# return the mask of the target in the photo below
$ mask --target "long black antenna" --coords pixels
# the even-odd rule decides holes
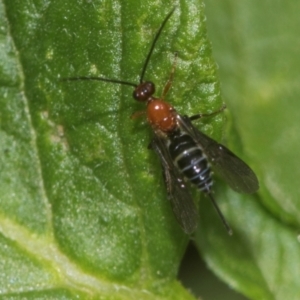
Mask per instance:
[[[136,84],[129,82],[116,79],[111,79],[100,77],[94,77],[82,76],[78,76],[80,77],[62,78],[61,81],[75,81],[90,80],[101,81],[115,83],[124,85],[128,85],[133,87],[137,87],[137,84]]]
[[[152,54],[157,41],[164,27],[176,8],[177,7],[174,7],[165,18],[158,31],[153,41],[149,52],[146,58],[141,74],[140,79],[140,83],[142,83],[150,58]],[[76,77],[62,78],[61,81],[77,81],[88,80],[101,81],[114,83],[131,86],[135,88],[139,85],[136,84],[131,82],[115,79],[111,79],[102,77],[98,77],[78,76],[80,77]]]
[[[141,74],[140,79],[140,83],[142,83],[150,58],[152,54],[157,41],[163,29],[167,22],[174,12],[176,8],[177,7],[174,7],[165,18],[158,31],[153,41],[150,49],[145,61]]]

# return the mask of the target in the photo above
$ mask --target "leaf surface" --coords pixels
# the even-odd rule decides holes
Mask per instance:
[[[188,240],[176,222],[166,195],[158,159],[147,147],[151,139],[151,130],[144,120],[130,120],[132,112],[144,109],[143,105],[133,102],[130,87],[100,82],[62,82],[61,78],[81,76],[103,76],[137,83],[142,67],[153,38],[164,18],[174,5],[173,1],[145,1],[139,4],[135,1],[105,1],[97,3],[93,1],[25,1],[2,1],[0,6],[1,22],[1,94],[0,217],[0,252],[1,270],[0,283],[2,296],[32,299],[88,299],[192,299],[191,295],[175,280],[179,264]],[[215,67],[206,33],[202,3],[198,1],[181,1],[162,34],[153,54],[145,79],[154,81],[160,94],[172,68],[175,50],[179,52],[175,81],[167,98],[180,112],[188,114],[214,111],[222,105]],[[220,138],[223,114],[204,122],[202,129]]]
[[[231,130],[227,137],[230,148],[243,157],[257,173],[260,183],[260,190],[256,195],[250,196],[239,195],[218,185],[216,197],[234,232],[233,237],[226,236],[217,221],[212,220],[214,214],[207,200],[201,206],[203,226],[198,235],[197,243],[210,267],[228,283],[252,299],[299,299],[300,251],[299,239],[300,197],[297,181],[300,174],[298,153],[300,148],[299,129],[299,68],[300,62],[297,47],[299,20],[298,15],[299,5],[297,1],[286,2],[236,1],[208,1],[206,3],[209,36],[212,40],[213,51],[219,65],[223,94],[232,116],[230,123]]]

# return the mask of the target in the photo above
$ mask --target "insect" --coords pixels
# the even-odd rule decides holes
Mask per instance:
[[[146,103],[147,109],[147,120],[153,130],[154,137],[150,143],[149,148],[155,151],[159,158],[162,166],[164,179],[168,195],[176,218],[185,233],[190,234],[196,230],[198,221],[198,212],[188,187],[189,183],[193,184],[201,191],[208,195],[228,232],[232,233],[231,229],[219,208],[212,194],[212,186],[213,182],[211,174],[211,166],[229,185],[234,190],[241,193],[253,193],[257,191],[259,187],[258,181],[256,176],[249,166],[224,146],[220,144],[200,131],[191,122],[205,116],[211,116],[224,110],[225,106],[217,111],[210,114],[200,114],[189,117],[185,115],[180,115],[164,98],[170,88],[173,78],[175,67],[175,63],[171,72],[170,77],[165,86],[163,92],[162,97],[158,98],[154,96],[155,90],[155,84],[150,81],[144,81],[145,73],[156,43],[165,25],[174,12],[175,7],[165,18],[155,36],[143,66],[140,78],[140,82],[137,84],[116,79],[111,79],[100,77],[76,77],[62,79],[67,81],[82,80],[95,80],[131,86],[134,88],[133,97],[137,101]]]

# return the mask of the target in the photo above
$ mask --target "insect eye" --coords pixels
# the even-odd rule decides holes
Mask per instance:
[[[145,82],[137,86],[133,93],[133,98],[138,101],[140,102],[144,102],[148,101],[151,96],[155,93],[155,85],[151,82]]]

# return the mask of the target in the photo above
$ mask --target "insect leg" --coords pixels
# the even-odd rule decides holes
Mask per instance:
[[[141,116],[145,116],[146,115],[146,111],[137,111],[133,113],[130,117],[131,119],[135,119],[141,117]]]
[[[170,73],[169,78],[166,83],[163,90],[161,98],[164,99],[166,95],[171,87],[173,81],[176,68],[177,59],[178,55],[178,52],[175,52],[173,65]]]
[[[213,205],[222,221],[223,224],[227,231],[229,235],[232,235],[233,233],[231,228],[225,218],[220,209],[211,193],[212,192],[209,192],[207,193],[209,197],[212,202]]]
[[[223,104],[222,107],[215,111],[211,113],[197,114],[190,117],[188,118],[192,121],[199,119],[203,117],[209,117],[217,114],[225,110],[226,108],[226,104]]]

